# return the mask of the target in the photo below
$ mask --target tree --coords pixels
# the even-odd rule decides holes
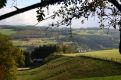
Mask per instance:
[[[45,19],[44,10],[43,12],[42,7],[48,6],[49,5],[53,5],[57,3],[58,4],[63,4],[63,5],[57,12],[53,12],[55,13],[50,17],[54,19],[56,17],[61,17],[62,19],[62,21],[60,22],[58,22],[54,24],[52,22],[52,26],[55,25],[57,26],[62,25],[66,25],[64,24],[68,25],[66,26],[71,25],[71,22],[75,17],[76,19],[81,18],[83,17],[87,19],[91,16],[93,16],[97,15],[100,20],[100,24],[101,28],[104,28],[106,25],[107,27],[114,26],[112,27],[116,28],[118,24],[118,27],[121,35],[121,17],[120,19],[121,13],[121,3],[120,5],[121,1],[119,0],[42,0],[41,2],[24,8],[8,13],[0,16],[0,20],[7,18],[20,13],[30,10],[35,8],[40,7],[37,11],[38,16],[37,17],[37,18],[39,22]],[[3,1],[0,6],[2,7],[5,6],[6,0],[0,0]],[[121,43],[120,41],[119,51],[121,54]],[[81,20],[82,23],[84,23],[84,20]],[[69,5],[74,5],[71,7],[69,7]],[[106,22],[108,23],[105,23]]]
[[[55,45],[42,45],[44,46],[40,46],[34,49],[31,54],[31,58],[34,59],[43,59],[43,60],[51,54],[55,52],[56,52],[57,48],[57,46]]]
[[[30,66],[32,62],[31,58],[31,54],[30,53],[25,51],[24,54],[25,59],[24,60],[24,65],[25,67]]]
[[[70,44],[65,43],[67,44],[61,43],[59,44],[57,44],[57,51],[58,53],[56,54],[61,53],[65,53],[63,54],[70,53],[75,53],[76,51],[76,49],[75,44],[69,43]]]
[[[0,80],[16,80],[16,75],[15,77],[16,73],[16,71],[17,67],[16,69],[17,64],[19,64],[23,62],[22,57],[22,51],[16,47],[12,45],[12,44],[7,36],[0,34]]]

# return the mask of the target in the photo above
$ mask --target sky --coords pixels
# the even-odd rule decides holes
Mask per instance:
[[[28,11],[14,16],[0,21],[0,25],[35,25],[37,23],[36,12],[37,9],[33,9],[33,10]],[[16,10],[13,6],[15,5],[16,6],[19,8],[21,8],[37,3],[41,1],[39,0],[6,0],[8,1],[6,7],[5,7],[1,9],[0,10],[0,15],[2,15],[9,12]],[[72,27],[77,28],[79,28],[84,27],[82,28],[89,27],[96,27],[100,26],[98,24],[98,19],[93,18],[89,18],[89,20],[84,23],[86,24],[81,24],[81,20],[76,20],[74,19],[72,23]],[[47,26],[55,20],[47,19],[49,20],[45,20],[39,23],[37,26]],[[51,15],[52,13],[52,11],[57,10],[59,6],[57,5],[53,6],[50,6],[50,7],[49,11]],[[17,2],[14,2],[15,1]]]

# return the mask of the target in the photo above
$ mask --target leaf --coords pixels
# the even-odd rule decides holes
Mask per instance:
[[[116,25],[114,23],[113,27],[116,29]]]
[[[45,15],[43,10],[41,8],[36,11],[37,13],[37,17],[36,15],[38,22],[39,22],[43,20],[44,20]]]
[[[4,7],[5,6],[6,6],[7,1],[5,0],[0,0],[0,8]]]
[[[82,20],[81,23],[84,24],[84,20]]]

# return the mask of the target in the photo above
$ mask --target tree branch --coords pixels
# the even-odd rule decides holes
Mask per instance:
[[[111,3],[121,12],[121,4],[118,4],[120,3],[116,0],[107,0]]]
[[[55,3],[65,1],[63,0],[47,0],[49,1],[44,1],[40,3],[35,4],[30,6],[24,7],[26,8],[19,9],[15,11],[10,12],[0,16],[0,20],[2,20],[13,16],[27,11],[30,10],[40,7],[46,7],[44,6],[55,4]]]
[[[51,4],[59,3],[63,1],[66,1],[64,0],[46,0],[44,1],[43,1],[40,3],[35,4],[21,9],[19,9],[15,11],[10,12],[0,16],[0,20],[2,20],[13,16],[27,11],[30,10],[40,7],[44,7],[48,5],[53,5]],[[119,2],[115,0],[107,0],[114,5],[116,7],[117,7],[118,10],[121,11],[121,4],[117,3]]]

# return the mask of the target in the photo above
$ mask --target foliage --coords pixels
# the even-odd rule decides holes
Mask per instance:
[[[24,65],[25,67],[30,66],[32,62],[31,58],[31,54],[25,51],[23,55],[24,55]]]
[[[0,0],[0,8],[4,7],[6,4],[7,0]]]
[[[56,45],[42,45],[44,46],[40,46],[34,49],[31,54],[32,59],[43,59],[50,55],[51,54],[55,52],[56,52]]]
[[[75,19],[81,18],[83,17],[87,19],[91,16],[99,15],[98,16],[98,17],[100,20],[100,25],[101,27],[108,26],[114,26],[112,27],[116,28],[116,25],[121,24],[120,17],[121,14],[120,13],[121,9],[119,8],[121,7],[120,3],[121,1],[119,0],[41,0],[40,6],[42,6],[39,8],[38,8],[37,12],[38,16],[37,14],[38,21],[41,21],[45,19],[45,16],[43,12],[42,7],[46,7],[48,8],[46,9],[50,9],[48,7],[48,5],[53,5],[57,3],[58,4],[62,4],[62,6],[56,13],[54,10],[54,15],[50,16],[54,19],[56,17],[61,17],[62,19],[62,21],[60,22],[57,21],[57,24],[61,25],[65,25],[66,24],[67,26],[72,24],[71,23],[72,19],[77,18]],[[39,6],[38,5],[40,4],[36,4],[33,6],[28,6],[32,8],[31,9],[39,7]],[[1,0],[1,4],[4,5],[6,2],[6,0]],[[108,22],[108,24],[104,24],[105,20],[109,21]],[[5,14],[8,15],[5,17],[10,17],[10,15],[9,14]],[[18,13],[21,13],[21,11],[18,11],[15,15]],[[26,7],[24,11],[27,11],[28,10]],[[84,21],[85,20],[80,21],[83,23]],[[14,15],[13,12],[11,16]],[[4,16],[3,14],[3,18],[5,18]],[[53,23],[52,27],[54,25]],[[72,7],[69,6],[71,5]],[[105,12],[108,11],[110,12]]]
[[[43,16],[44,18],[45,16],[44,12],[41,8],[37,8],[39,9],[36,11],[38,15],[37,16],[37,20],[40,21],[44,20]]]
[[[70,44],[58,44],[54,45],[43,45],[36,48],[32,51],[31,56],[32,59],[44,59],[48,56],[53,53],[59,54],[60,53],[72,53],[76,52],[76,50],[74,46]]]
[[[83,18],[86,18],[88,20],[89,17],[95,16],[97,15],[100,20],[100,22],[99,20],[100,26],[101,28],[113,26],[115,29],[117,25],[120,25],[120,14],[121,16],[120,10],[121,12],[120,8],[121,4],[120,6],[120,0],[93,0],[89,1],[91,0],[57,0],[59,1],[53,0],[55,1],[51,0],[44,0],[41,2],[49,3],[50,3],[50,4],[54,2],[58,4],[61,4],[62,5],[61,8],[56,11],[54,11],[52,16],[50,18],[54,19],[58,17],[61,18],[61,21],[57,21],[57,23],[53,24],[52,22],[53,27],[55,24],[55,26],[62,25],[67,25],[67,26],[72,24],[72,20],[75,18],[77,19],[82,18],[80,22],[83,24],[85,19]],[[41,21],[44,20],[45,14],[44,16],[40,16],[41,20],[40,19],[37,21]],[[41,11],[44,15],[44,12],[41,7]],[[38,15],[38,12],[37,13]]]
[[[23,54],[21,50],[14,46],[12,44],[9,40],[9,38],[7,36],[0,34],[0,72],[1,76],[0,74],[0,80],[15,80],[16,78],[15,73],[16,75],[16,66],[22,64],[23,60]]]
[[[70,36],[72,33],[71,26],[73,18],[74,19],[81,19],[80,23],[81,22],[83,24],[85,20],[85,17],[88,21],[88,18],[96,16],[98,16],[98,17],[100,21],[99,20],[99,25],[101,28],[105,28],[105,27],[107,28],[114,27],[116,30],[117,26],[120,32],[121,30],[121,16],[120,18],[121,14],[121,3],[120,5],[121,1],[119,0],[57,0],[59,1],[53,0],[55,1],[49,0],[43,0],[42,2],[48,3],[47,2],[51,4],[51,2],[54,2],[63,5],[58,10],[53,12],[53,14],[50,18],[54,19],[57,18],[61,19],[60,18],[62,19],[60,20],[59,20],[54,23],[52,21],[51,27],[55,26],[59,27],[60,25],[64,25],[69,26],[70,24]],[[38,21],[40,22],[40,21],[44,20],[45,16],[40,16]],[[120,40],[119,49],[120,54],[121,52],[121,42]],[[43,11],[44,12],[41,8],[41,10],[44,15]],[[63,3],[60,3],[61,2]]]
[[[64,44],[59,43],[61,44],[57,44],[57,54],[60,53],[72,53],[76,52],[76,48],[75,45],[74,45],[70,43],[71,44],[64,43],[66,44],[62,43]]]

